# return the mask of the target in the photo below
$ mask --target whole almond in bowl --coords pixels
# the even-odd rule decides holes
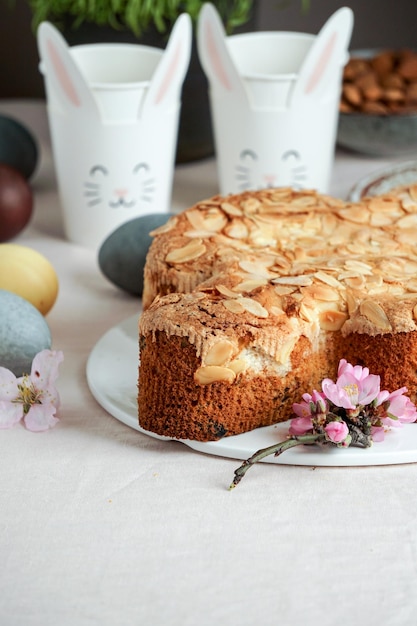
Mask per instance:
[[[400,156],[414,153],[417,149],[417,52],[407,49],[400,50],[365,50],[353,52],[344,70],[337,141],[339,146],[373,156]]]

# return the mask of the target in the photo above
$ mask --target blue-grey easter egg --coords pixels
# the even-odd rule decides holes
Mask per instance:
[[[12,371],[17,377],[30,373],[32,361],[35,355],[42,350],[51,348],[51,333],[43,315],[28,301],[11,292],[0,289],[0,365]]]
[[[31,132],[23,124],[12,118],[4,115],[0,115],[0,163],[8,165],[22,174],[24,178],[29,179],[35,171],[38,161],[39,150],[37,142]]]
[[[143,289],[143,272],[147,253],[153,238],[148,233],[167,222],[172,213],[151,214],[132,219],[119,227],[107,237],[100,248],[98,256],[99,267],[108,280],[121,289],[137,296],[141,296]]]

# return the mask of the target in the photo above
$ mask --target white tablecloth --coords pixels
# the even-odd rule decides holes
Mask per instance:
[[[94,400],[87,386],[85,368],[91,349],[107,330],[138,311],[140,301],[115,288],[100,274],[95,253],[67,242],[63,236],[44,106],[36,102],[1,102],[0,113],[10,113],[28,125],[41,142],[41,163],[33,182],[36,199],[33,221],[15,241],[42,252],[55,266],[60,282],[59,299],[47,318],[53,338],[53,347],[64,351],[58,384],[62,401],[59,424],[48,432],[35,434],[20,426],[0,432],[0,625],[5,626],[230,626],[329,626],[340,625],[371,626],[412,625],[417,623],[417,465],[329,468],[261,464],[251,470],[236,491],[227,491],[237,461],[196,452],[177,442],[162,442],[135,431],[112,417]],[[214,160],[177,167],[172,201],[176,210],[217,192]],[[344,198],[357,179],[394,162],[338,153],[333,174],[331,193]]]

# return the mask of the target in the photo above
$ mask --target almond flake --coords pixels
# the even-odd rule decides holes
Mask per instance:
[[[320,313],[319,320],[320,328],[327,331],[336,331],[340,330],[345,322],[348,318],[347,314],[343,312],[335,310],[328,310]]]
[[[197,384],[204,385],[211,384],[217,382],[227,382],[231,383],[235,380],[236,376],[235,372],[232,369],[220,366],[212,365],[209,365],[198,368],[194,374],[194,378]]]
[[[202,213],[200,210],[196,209],[191,209],[187,211],[186,210],[185,215],[187,219],[195,231],[196,230],[205,230],[203,222],[203,218]]]
[[[201,239],[194,239],[184,246],[180,248],[175,249],[171,251],[166,255],[165,260],[168,263],[184,263],[197,258],[202,255],[206,252],[206,246],[202,243]]]
[[[291,276],[279,277],[272,279],[271,283],[278,285],[282,285],[305,286],[310,286],[313,282],[310,276],[306,275],[299,275],[295,276]]]
[[[230,225],[225,227],[224,231],[226,235],[234,239],[245,239],[248,237],[249,233],[248,229],[245,223],[239,220],[234,220]]]
[[[416,228],[417,224],[417,214],[411,214],[401,218],[396,221],[395,225],[401,229]]]
[[[289,295],[295,292],[296,291],[296,287],[292,286],[280,285],[275,285],[274,291],[279,295]]]
[[[206,355],[204,360],[206,365],[224,365],[231,358],[234,348],[233,344],[226,340],[220,340],[213,344],[208,351]]]
[[[308,288],[308,294],[314,299],[324,301],[339,301],[340,295],[338,291],[326,285],[317,284],[313,284],[312,286]]]
[[[369,214],[363,206],[348,205],[346,208],[343,208],[338,211],[338,215],[344,219],[348,221],[360,224],[364,224],[368,223],[369,219]]]
[[[268,278],[272,275],[268,270],[266,265],[260,262],[246,261],[244,260],[239,262],[239,267],[244,271],[252,275],[257,276]]]
[[[240,296],[238,300],[226,300],[222,301],[223,306],[229,311],[233,313],[239,314],[244,312],[246,310],[240,302],[241,299]]]
[[[243,292],[250,292],[260,287],[267,285],[268,281],[265,279],[259,278],[261,279],[251,279],[244,281],[240,283],[234,287],[234,291]]]
[[[230,369],[237,375],[241,373],[246,370],[248,366],[247,365],[246,361],[243,359],[236,359],[228,363],[228,369]]]
[[[219,232],[224,228],[227,223],[227,219],[221,212],[217,210],[217,211],[210,214],[204,217],[203,222],[203,229],[213,232]]]
[[[150,231],[149,235],[152,237],[165,233],[166,233],[173,229],[176,225],[178,220],[177,217],[171,217],[166,223],[154,229],[154,230]]]
[[[216,285],[216,288],[218,292],[225,296],[229,298],[239,298],[241,294],[235,292],[231,290],[227,287],[223,285],[219,284],[221,285]]]
[[[275,356],[275,360],[279,363],[283,364],[287,363],[297,341],[297,338],[291,338],[282,344],[278,350]]]
[[[188,237],[189,238],[195,238],[204,239],[208,238],[213,237],[214,233],[212,231],[202,230],[189,230],[184,232],[184,236]]]
[[[330,274],[320,270],[314,274],[314,277],[324,283],[330,286],[342,289],[343,287],[342,283],[335,278],[335,277]]]
[[[267,310],[256,300],[249,298],[243,297],[239,299],[239,304],[241,304],[247,312],[248,312],[259,318],[267,318],[269,314]]]
[[[305,302],[303,302],[300,307],[299,312],[300,317],[304,320],[308,322],[314,322],[317,318],[317,313],[314,307],[315,306],[310,306]]]
[[[383,330],[391,330],[391,325],[387,316],[383,308],[377,303],[373,300],[368,299],[360,303],[359,309],[360,313],[365,317],[373,324],[377,327]]]
[[[241,216],[242,212],[240,208],[226,201],[221,203],[220,208],[226,213],[231,216]]]

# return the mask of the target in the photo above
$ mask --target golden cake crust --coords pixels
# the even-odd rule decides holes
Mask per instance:
[[[274,189],[206,200],[175,217],[156,232],[146,261],[143,300],[144,312],[140,320],[141,360],[139,375],[139,420],[143,428],[175,438],[210,440],[288,419],[293,401],[299,401],[301,394],[318,386],[323,377],[334,377],[340,357],[370,367],[391,389],[407,385],[413,400],[417,389],[417,253],[417,187],[409,187],[385,196],[364,199],[363,203],[353,204],[309,191]]]

